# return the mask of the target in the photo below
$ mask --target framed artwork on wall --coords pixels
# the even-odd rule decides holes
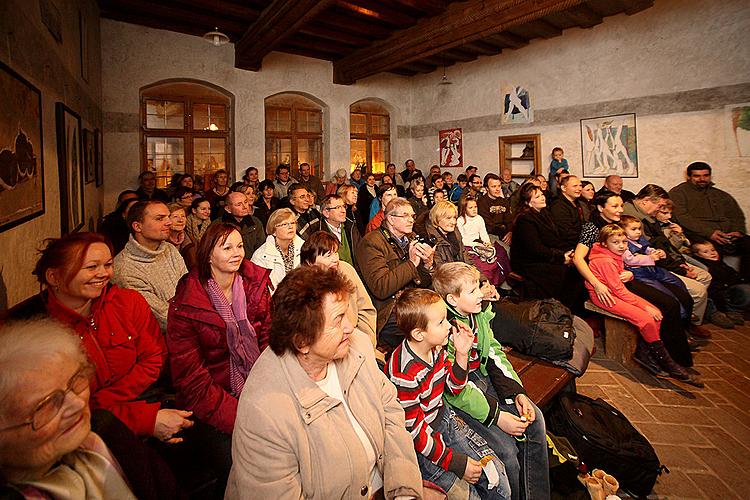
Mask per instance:
[[[501,124],[525,123],[529,123],[533,122],[533,110],[531,106],[530,95],[528,89],[520,86],[504,86],[501,91],[502,103]]]
[[[45,210],[45,196],[44,187],[42,113],[41,92],[34,86],[8,67],[0,62],[0,107],[3,111],[0,115],[0,232],[4,231],[44,214]]]
[[[636,122],[636,114],[630,114],[614,115],[580,120],[582,153],[583,177],[598,177],[603,178],[609,175],[618,175],[624,178],[638,178],[638,172]]]
[[[103,183],[103,152],[102,133],[100,129],[95,129],[94,134],[94,145],[95,169],[96,187],[100,187]]]
[[[79,230],[85,223],[84,187],[84,176],[82,156],[81,125],[80,116],[62,103],[58,102],[56,106],[57,139],[58,153],[58,169],[60,186],[61,212],[61,231],[62,235]]]
[[[448,167],[463,168],[462,138],[462,128],[456,128],[439,131],[440,157],[440,167]]]
[[[729,105],[725,107],[729,115],[729,137],[727,141],[728,149],[727,154],[731,157],[750,157],[750,103],[737,104]]]
[[[94,135],[92,131],[88,129],[83,129],[82,133],[83,159],[85,178],[85,183],[88,184],[94,181],[96,172]]]

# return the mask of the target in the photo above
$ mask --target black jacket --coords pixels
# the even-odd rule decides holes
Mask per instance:
[[[352,257],[353,263],[352,263],[356,270],[359,271],[355,252],[361,239],[361,235],[357,227],[349,220],[345,220],[343,230],[346,234],[347,241],[349,245],[350,254]],[[304,240],[307,240],[314,232],[322,231],[333,234],[326,222],[325,218],[321,217],[318,221],[308,226],[307,230],[299,236]]]
[[[584,220],[583,209],[578,199],[571,203],[564,195],[560,195],[549,207],[552,218],[557,227],[559,236],[561,241],[565,247],[574,248],[579,238]]]

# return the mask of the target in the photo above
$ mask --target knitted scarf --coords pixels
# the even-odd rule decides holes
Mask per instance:
[[[205,233],[211,223],[210,219],[206,220],[202,220],[190,213],[186,220],[185,232],[191,240],[197,244]]]
[[[231,392],[235,397],[239,397],[250,370],[260,354],[257,335],[247,316],[247,301],[241,276],[236,275],[232,286],[232,304],[228,302],[221,288],[213,278],[209,279],[206,285],[206,290],[215,309],[227,326],[227,342],[230,355],[230,386]]]

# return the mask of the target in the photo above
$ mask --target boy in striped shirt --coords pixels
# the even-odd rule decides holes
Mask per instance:
[[[455,362],[448,360],[443,347],[448,341],[451,326],[447,319],[447,309],[439,295],[432,290],[422,289],[405,289],[397,299],[394,309],[397,325],[406,338],[393,352],[384,370],[397,389],[397,397],[405,412],[406,426],[412,435],[422,476],[457,498],[481,497],[494,499],[509,498],[510,490],[502,464],[496,459],[492,460],[501,479],[497,488],[490,489],[486,475],[482,475],[482,458],[496,456],[481,437],[475,433],[442,402],[443,392],[455,395],[472,388],[466,386],[468,377],[468,354],[473,342],[473,334],[465,327],[454,330],[452,342],[456,349]]]

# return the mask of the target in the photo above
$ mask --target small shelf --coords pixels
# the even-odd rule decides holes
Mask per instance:
[[[501,175],[504,169],[509,168],[513,178],[524,178],[530,175],[540,175],[541,169],[540,134],[525,134],[527,135],[505,136],[499,136],[499,172]],[[524,168],[525,172],[519,173],[519,167],[524,167],[524,163],[520,162],[533,162],[533,167],[528,169]],[[527,155],[530,149],[533,154],[532,156]]]

